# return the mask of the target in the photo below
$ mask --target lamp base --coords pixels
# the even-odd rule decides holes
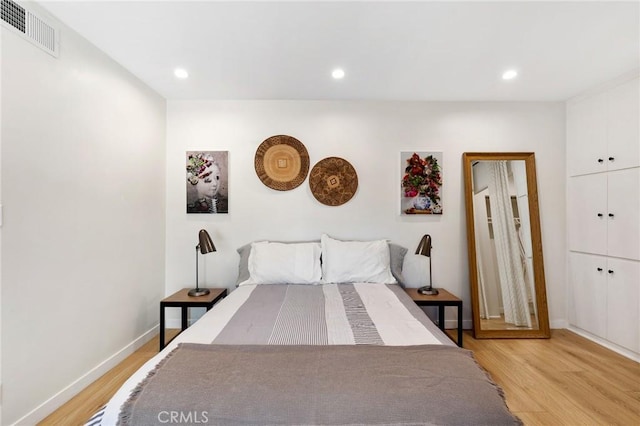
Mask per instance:
[[[439,291],[438,290],[434,288],[430,288],[429,286],[425,286],[418,289],[417,292],[423,295],[438,295],[439,293]]]
[[[206,295],[210,293],[210,289],[196,288],[195,289],[191,289],[188,293],[189,296],[196,297],[202,296]]]

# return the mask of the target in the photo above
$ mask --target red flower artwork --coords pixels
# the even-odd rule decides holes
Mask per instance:
[[[441,170],[437,160],[433,155],[429,155],[422,159],[417,153],[413,153],[406,161],[405,175],[403,176],[402,185],[405,197],[414,197],[418,195],[427,196],[431,201],[431,205],[439,205],[440,201],[440,188],[442,184]]]

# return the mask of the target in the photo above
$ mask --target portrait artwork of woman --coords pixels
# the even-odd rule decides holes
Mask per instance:
[[[206,151],[204,152],[187,152],[186,178],[187,192],[187,213],[207,213],[211,214],[222,213],[228,213],[228,173],[227,169],[228,161],[228,151]]]

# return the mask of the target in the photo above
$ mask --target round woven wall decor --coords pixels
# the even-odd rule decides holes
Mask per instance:
[[[254,165],[257,175],[262,182],[267,186],[276,190],[285,191],[293,189],[300,185],[305,179],[309,170],[309,156],[305,146],[300,141],[293,137],[285,135],[276,135],[268,138],[260,144],[255,154]]]
[[[309,176],[309,183],[312,194],[320,203],[330,206],[338,206],[347,202],[354,196],[358,186],[358,180],[356,171],[348,161],[338,157],[328,157],[318,162],[312,169]]]

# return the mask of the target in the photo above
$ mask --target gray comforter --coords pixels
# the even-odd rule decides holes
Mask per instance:
[[[282,346],[181,344],[143,382],[123,408],[120,418],[120,425],[184,424],[237,425],[353,425],[357,424],[434,425],[512,425],[520,423],[507,409],[500,392],[474,360],[470,352],[456,347],[437,345],[394,347],[368,345],[352,346]]]

